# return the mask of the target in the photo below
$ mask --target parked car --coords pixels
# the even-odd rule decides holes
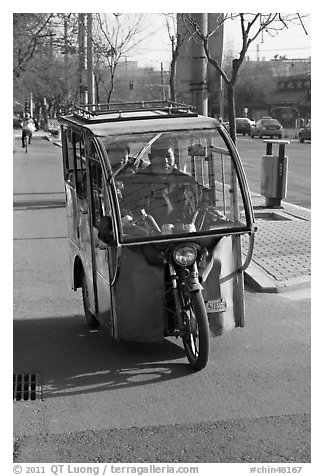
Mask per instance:
[[[302,143],[306,140],[312,141],[311,140],[311,125],[308,125],[300,129],[298,134],[299,142]]]
[[[244,137],[246,133],[247,134],[250,135],[252,126],[252,122],[247,118],[236,118],[236,133],[239,134],[243,134]]]
[[[257,136],[262,139],[264,136],[268,136],[271,138],[276,137],[281,140],[283,132],[283,127],[278,120],[271,118],[262,118],[256,122],[255,126],[252,126],[251,131],[251,137],[253,138]]]

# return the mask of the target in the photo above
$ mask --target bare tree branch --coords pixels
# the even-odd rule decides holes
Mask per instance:
[[[109,72],[110,82],[107,97],[109,103],[114,90],[114,85],[116,69],[119,62],[122,57],[126,57],[129,53],[145,39],[144,31],[145,27],[145,15],[141,14],[121,14],[123,13],[103,14],[97,13],[95,16],[97,28],[92,35],[92,40],[98,54],[102,55],[107,63]]]
[[[229,110],[230,133],[233,140],[236,141],[235,118],[235,99],[234,101],[235,86],[240,67],[252,42],[266,34],[270,36],[274,36],[284,29],[286,29],[297,20],[307,35],[307,33],[300,14],[292,14],[270,13],[266,14],[258,13],[240,13],[236,14],[225,14],[213,31],[206,35],[203,34],[201,27],[190,14],[183,14],[183,17],[189,31],[196,41],[202,41],[207,60],[223,78],[227,89],[227,94]],[[240,50],[237,57],[233,59],[231,75],[227,75],[222,66],[212,55],[209,44],[210,38],[225,21],[232,21],[239,20],[242,41]]]
[[[34,14],[20,13],[18,14],[14,14],[13,20],[14,40],[14,76],[17,77],[26,70],[27,65],[33,57],[38,46],[40,46],[45,38],[50,38],[51,34],[47,29],[54,14]]]

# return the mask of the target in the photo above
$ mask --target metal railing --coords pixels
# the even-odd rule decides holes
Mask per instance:
[[[84,104],[72,106],[71,112],[74,116],[83,118],[91,122],[101,120],[104,116],[115,115],[114,120],[125,118],[125,114],[140,112],[146,112],[148,113],[147,117],[151,118],[153,114],[162,113],[163,117],[198,116],[193,106],[181,103],[170,101],[141,101],[139,102],[111,103],[103,104]],[[141,118],[145,118],[145,115],[141,114]],[[126,119],[130,119],[129,115]]]

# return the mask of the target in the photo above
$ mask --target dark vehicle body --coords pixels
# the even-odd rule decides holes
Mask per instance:
[[[251,121],[247,118],[236,118],[235,122],[236,124],[236,133],[239,134],[243,134],[243,136],[248,135],[250,135],[251,131],[252,125]]]
[[[302,143],[306,140],[309,141],[311,141],[311,125],[304,126],[306,127],[301,128],[298,134],[299,142]]]
[[[253,138],[256,136],[260,138],[266,137],[275,138],[281,139],[283,134],[283,127],[278,120],[271,118],[262,118],[256,122],[255,126],[252,126],[251,131],[251,137]]]

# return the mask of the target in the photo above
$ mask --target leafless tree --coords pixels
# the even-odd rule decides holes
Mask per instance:
[[[293,24],[299,24],[306,35],[307,33],[303,20],[306,17],[296,13],[291,14],[271,13],[266,14],[258,13],[225,13],[219,16],[215,29],[207,34],[203,34],[201,27],[193,17],[186,12],[182,17],[191,35],[195,35],[197,40],[203,42],[206,57],[208,61],[222,77],[227,91],[228,112],[229,116],[230,135],[234,142],[236,141],[235,114],[235,87],[240,67],[252,42],[265,35],[274,36],[278,35],[281,31],[287,29]],[[222,24],[229,21],[238,21],[240,26],[241,38],[241,46],[237,57],[233,58],[231,73],[226,72],[222,66],[212,55],[209,44],[210,37],[220,28]]]
[[[182,20],[180,16],[177,20],[178,14],[172,13],[166,13],[162,15],[164,15],[166,23],[168,34],[171,44],[171,51],[170,76],[170,97],[171,101],[176,101],[176,88],[175,84],[176,72],[176,67],[177,61],[181,47],[184,43],[189,37],[189,31],[190,30],[186,29],[181,33],[178,31],[177,22]]]
[[[97,13],[95,16],[93,39],[94,48],[105,60],[108,66],[109,76],[109,86],[105,85],[107,93],[107,103],[111,102],[111,98],[114,90],[116,69],[118,64],[123,57],[127,57],[131,51],[145,39],[145,24],[146,18],[144,14],[111,13],[101,14]]]

